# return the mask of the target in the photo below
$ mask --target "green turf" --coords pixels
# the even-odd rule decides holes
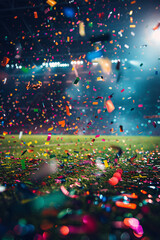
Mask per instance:
[[[52,135],[51,140],[47,142],[47,135],[23,135],[20,141],[18,135],[6,135],[4,140],[0,139],[1,154],[12,155],[15,157],[19,157],[25,149],[32,149],[34,153],[27,153],[23,156],[28,157],[35,157],[41,155],[45,160],[49,154],[45,154],[47,151],[54,152],[56,155],[63,154],[65,150],[70,150],[70,152],[74,151],[80,151],[85,148],[89,151],[93,151],[94,148],[99,151],[103,151],[103,154],[100,153],[100,155],[104,155],[106,153],[111,153],[108,151],[108,147],[113,144],[122,148],[126,155],[133,153],[137,150],[137,152],[150,151],[155,150],[160,140],[160,137],[142,137],[132,136],[128,137],[110,136],[104,136],[96,138],[93,136],[70,136],[68,135],[64,136],[62,135],[58,136]],[[91,140],[95,138],[95,142],[93,144]],[[105,138],[105,142],[101,141]],[[47,146],[46,143],[50,143]]]
[[[23,135],[19,141],[19,135],[6,135],[4,139],[0,139],[0,157],[1,165],[0,172],[1,176],[0,181],[3,184],[7,183],[8,187],[7,191],[3,193],[5,198],[12,202],[13,198],[17,198],[14,188],[18,181],[25,183],[28,188],[36,191],[38,195],[44,194],[48,195],[59,189],[63,185],[69,190],[74,190],[82,204],[80,208],[83,214],[87,213],[95,215],[100,214],[105,217],[109,218],[108,222],[108,226],[99,223],[99,234],[97,239],[102,239],[107,234],[114,232],[111,226],[113,221],[122,220],[130,214],[134,217],[141,216],[140,218],[145,232],[145,236],[149,236],[149,240],[156,239],[156,232],[158,228],[159,217],[155,214],[159,211],[158,204],[158,190],[159,172],[160,154],[159,147],[160,137],[139,137],[132,136],[128,137],[110,136],[103,136],[96,138],[93,136],[62,136],[64,135],[57,136],[53,135],[47,146],[47,135]],[[110,198],[124,193],[131,193],[135,192],[138,196],[138,200],[131,200],[137,204],[136,210],[120,210]],[[57,172],[46,177],[41,182],[33,183],[30,176],[45,162],[49,162],[54,160],[58,166]],[[112,186],[107,182],[113,175],[116,169],[123,169],[122,180],[116,186]],[[150,198],[141,192],[142,189],[152,196],[153,201],[149,206],[150,215],[143,214],[142,208],[148,204],[145,200]],[[102,162],[107,159],[108,163],[108,167],[102,171],[95,165],[97,157],[102,157]],[[25,215],[24,217],[38,229],[42,218],[37,218]],[[120,147],[123,152],[116,165],[115,161],[116,151],[113,146]],[[70,217],[66,222],[59,219],[54,220],[60,228],[61,225],[74,224]],[[102,194],[108,198],[104,203],[99,199],[97,194]],[[64,204],[58,211],[64,210],[68,207],[72,209],[72,202],[68,205]],[[111,212],[107,214],[104,210],[108,203],[111,208]],[[149,227],[149,221],[153,221],[154,225],[153,229]],[[155,190],[148,188],[150,180],[151,185],[155,186]],[[0,197],[0,206],[2,206],[4,200]],[[22,157],[21,155],[26,149],[27,151]],[[131,163],[130,158],[136,156]],[[85,203],[90,199],[91,204]],[[73,236],[68,239],[75,239]],[[76,239],[81,239],[80,235]],[[58,237],[54,239],[62,239]]]
[[[90,176],[90,172],[96,171],[95,166],[90,165],[78,166],[85,160],[91,159],[94,163],[97,157],[101,157],[108,160],[110,171],[105,174],[110,176],[112,173],[112,169],[114,165],[114,161],[117,151],[110,147],[113,146],[117,146],[122,148],[123,153],[120,157],[118,161],[118,166],[127,171],[135,168],[136,167],[129,163],[129,159],[137,154],[137,158],[133,161],[136,164],[142,163],[147,164],[147,158],[154,155],[154,162],[156,165],[156,159],[158,165],[158,145],[160,138],[158,137],[126,137],[106,136],[95,138],[95,136],[52,136],[50,141],[47,143],[47,135],[24,135],[20,141],[18,135],[6,135],[4,139],[0,140],[1,148],[0,156],[2,160],[1,163],[5,168],[7,174],[9,176],[11,171],[13,175],[17,174],[22,176],[19,172],[20,168],[23,173],[23,180],[28,180],[31,172],[42,163],[46,161],[49,162],[54,159],[59,165],[64,164],[66,169],[69,164],[77,165],[78,170],[82,169],[87,177]],[[61,169],[60,174],[64,173]],[[105,138],[105,142],[101,140]],[[68,180],[68,185],[70,182]]]

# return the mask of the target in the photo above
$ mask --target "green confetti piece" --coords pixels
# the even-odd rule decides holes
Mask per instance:
[[[74,84],[77,84],[79,81],[80,80],[78,76],[74,82]]]
[[[24,67],[21,68],[22,72],[27,73],[28,73],[29,69]]]
[[[93,22],[91,22],[87,25],[90,27],[93,27]]]
[[[28,181],[24,181],[25,184],[35,185],[33,183]]]
[[[57,215],[59,216],[56,216],[60,219],[64,217],[64,216],[68,214],[72,214],[72,210],[68,208],[63,210]]]
[[[25,160],[23,159],[21,159],[22,170],[26,169],[25,164]]]

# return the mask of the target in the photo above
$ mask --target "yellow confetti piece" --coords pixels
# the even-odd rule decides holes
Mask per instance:
[[[48,131],[52,131],[53,129],[53,127],[49,128],[48,127]]]
[[[31,142],[27,143],[27,145],[29,146],[33,143]]]
[[[4,136],[8,134],[9,133],[4,131],[3,134]]]
[[[104,164],[106,168],[109,167],[107,160],[104,160]]]
[[[135,25],[130,25],[130,28],[135,28],[137,26]]]
[[[81,37],[84,37],[85,35],[85,26],[83,22],[81,21],[80,20],[79,27],[79,33]]]

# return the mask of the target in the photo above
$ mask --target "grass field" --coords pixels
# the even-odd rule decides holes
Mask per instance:
[[[4,139],[0,139],[1,154],[12,155],[15,157],[20,157],[23,152],[23,150],[27,149],[31,149],[34,151],[31,153],[26,152],[25,157],[36,157],[38,152],[45,160],[49,154],[45,154],[47,151],[56,153],[56,156],[63,155],[65,150],[69,150],[70,152],[74,154],[73,150],[74,151],[80,151],[79,154],[86,151],[84,149],[93,153],[93,148],[98,150],[104,152],[99,154],[104,156],[106,153],[110,153],[108,149],[111,145],[115,145],[119,146],[123,149],[125,156],[134,153],[137,149],[137,153],[140,152],[151,151],[155,151],[158,146],[159,140],[160,142],[160,137],[138,137],[134,136],[128,137],[104,136],[96,138],[93,136],[77,136],[73,135],[69,136],[60,135],[60,136],[53,135],[48,143],[47,140],[47,135],[25,135],[19,140],[18,135],[6,135]],[[91,142],[94,138],[96,142]],[[106,141],[102,141],[103,138]],[[98,151],[97,153],[99,157]]]
[[[47,135],[23,135],[21,139],[16,135],[5,135],[0,140],[0,183],[7,188],[0,194],[0,206],[2,209],[1,225],[5,225],[7,230],[2,232],[2,239],[80,239],[85,240],[100,239],[117,240],[115,239],[127,240],[131,239],[158,240],[159,236],[160,209],[159,202],[160,198],[159,187],[159,183],[160,151],[159,147],[160,137],[136,137],[102,136],[95,138],[95,136],[66,136],[62,135],[58,136],[52,136],[50,141],[47,141]],[[34,182],[32,178],[33,174],[43,167],[45,162],[49,164],[53,162],[57,164],[57,170],[44,176],[43,179]],[[25,219],[25,225],[30,224],[34,227],[34,231],[26,232],[25,234],[15,231],[14,228],[18,224],[20,219]],[[124,222],[124,218],[137,218],[143,229],[143,233],[130,227],[127,228]],[[121,180],[115,186],[111,185],[108,181],[118,169],[122,169],[123,171]],[[122,202],[131,203],[135,203],[136,209],[125,208],[117,206],[118,199]],[[82,222],[84,215],[88,217],[92,227],[90,227]],[[44,210],[50,208],[50,213],[55,209],[54,217],[50,214],[43,216]],[[133,194],[134,192],[138,198],[133,198],[132,196],[124,197],[123,194]],[[68,195],[62,194],[62,186],[68,190]],[[42,207],[38,207],[42,197],[45,203]],[[21,189],[20,183],[24,183],[26,189]],[[7,224],[11,217],[13,224]],[[22,211],[17,211],[19,207]],[[76,198],[72,198],[74,194]],[[67,227],[63,229],[62,226]],[[72,228],[66,226],[72,226]]]

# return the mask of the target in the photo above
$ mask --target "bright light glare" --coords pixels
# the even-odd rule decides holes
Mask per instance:
[[[139,67],[140,66],[140,62],[135,60],[130,60],[129,62],[131,65]]]
[[[159,43],[160,45],[160,30],[158,29],[154,31],[153,32],[151,38],[153,39],[151,40],[155,42],[153,43]]]

